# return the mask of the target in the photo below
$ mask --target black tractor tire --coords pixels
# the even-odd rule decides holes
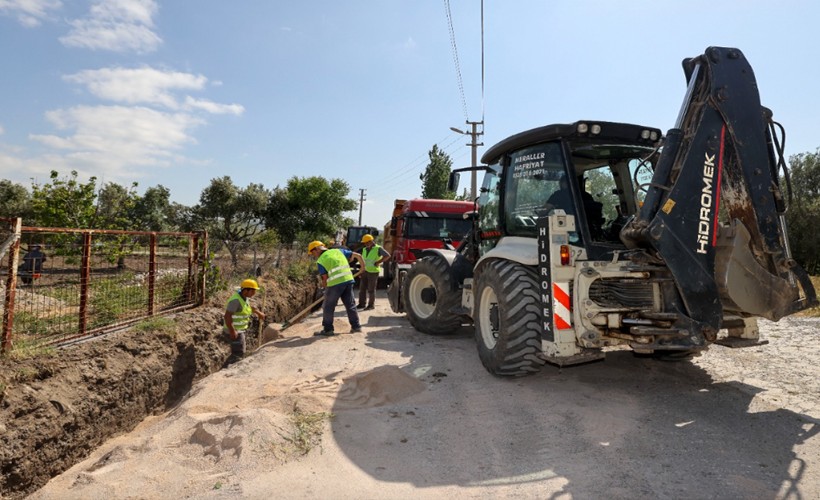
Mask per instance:
[[[542,305],[536,269],[506,260],[491,260],[478,272],[475,283],[474,308],[475,336],[480,359],[485,368],[492,374],[498,376],[522,376],[537,373],[546,362],[540,355],[542,351],[541,345]]]
[[[429,256],[417,261],[409,270],[404,278],[402,285],[402,297],[405,311],[410,322],[417,331],[432,335],[448,335],[456,333],[462,325],[461,317],[454,313],[453,309],[461,305],[461,292],[453,287],[452,279],[446,262],[443,258],[436,256]]]

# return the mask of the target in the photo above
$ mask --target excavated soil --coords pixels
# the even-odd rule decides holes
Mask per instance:
[[[222,306],[230,292],[223,292],[202,307],[167,317],[174,322],[171,327],[152,331],[131,328],[58,350],[52,355],[20,360],[9,358],[0,360],[0,433],[3,445],[0,449],[0,498],[21,498],[47,483],[50,479],[86,457],[109,438],[130,431],[147,416],[164,412],[179,402],[195,382],[223,368],[230,357],[230,347],[221,336]],[[255,299],[255,305],[262,307],[270,321],[283,322],[312,301],[315,291],[302,284],[290,284],[286,288],[272,283],[267,289],[272,290],[263,300]],[[257,338],[251,337],[248,344],[257,345]]]

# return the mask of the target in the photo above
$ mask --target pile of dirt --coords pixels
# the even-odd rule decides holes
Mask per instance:
[[[169,316],[170,322],[161,322],[158,328],[131,328],[58,350],[52,355],[20,360],[10,358],[0,359],[0,431],[3,443],[0,453],[0,497],[20,498],[42,486],[52,478],[86,457],[109,438],[130,431],[148,415],[162,413],[177,404],[189,391],[193,383],[223,368],[230,356],[230,347],[221,334],[223,307],[230,290],[216,295],[206,306]],[[263,309],[271,322],[283,322],[314,299],[315,279],[284,285],[268,283],[262,278],[259,283],[268,291],[254,300],[255,305]],[[251,335],[249,346],[254,347],[258,340]]]

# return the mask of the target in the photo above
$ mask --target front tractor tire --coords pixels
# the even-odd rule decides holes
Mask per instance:
[[[460,317],[452,311],[461,304],[461,296],[459,291],[454,287],[447,263],[442,258],[435,256],[429,256],[417,261],[409,270],[404,278],[402,286],[402,295],[408,319],[415,329],[423,333],[434,335],[447,335],[455,333],[461,326],[462,322]]]
[[[542,307],[536,270],[511,261],[501,260],[491,260],[477,273],[475,293],[475,336],[480,359],[485,368],[492,374],[498,376],[522,376],[537,373],[546,361],[540,356],[542,352],[540,335],[542,320]]]

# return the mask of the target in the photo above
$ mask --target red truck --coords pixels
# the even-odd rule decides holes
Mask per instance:
[[[472,220],[464,215],[475,210],[474,202],[433,199],[422,199],[400,200],[395,200],[392,218],[384,227],[384,248],[392,255],[385,268],[385,277],[389,283],[400,271],[409,269],[424,249],[444,249],[447,242],[456,245],[472,230]]]

